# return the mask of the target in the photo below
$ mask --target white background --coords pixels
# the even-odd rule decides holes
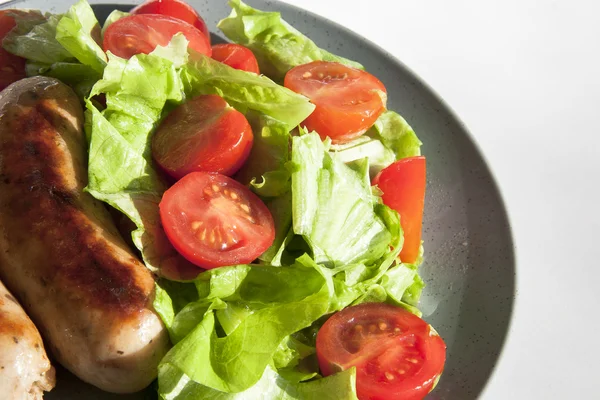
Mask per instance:
[[[600,344],[596,336],[600,333],[600,195],[600,0],[495,0],[370,0],[355,3],[347,0],[285,0],[342,24],[383,47],[405,63],[440,94],[465,122],[480,146],[494,173],[506,202],[517,248],[517,299],[508,340],[494,374],[483,394],[482,399],[600,399]]]

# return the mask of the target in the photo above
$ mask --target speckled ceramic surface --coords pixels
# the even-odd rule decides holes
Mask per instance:
[[[281,11],[285,19],[301,31],[307,33],[318,45],[343,56],[359,61],[386,85],[389,96],[388,107],[401,113],[413,127],[424,144],[422,150],[428,161],[428,181],[424,224],[425,260],[421,271],[427,285],[420,305],[425,317],[437,330],[449,345],[445,372],[437,388],[428,399],[476,399],[491,374],[503,345],[511,317],[515,284],[515,264],[512,240],[503,203],[486,163],[470,136],[455,115],[429,88],[404,66],[380,48],[342,27],[327,20],[286,4],[261,0],[248,0],[249,4],[261,9]],[[59,370],[57,387],[46,399],[139,399],[156,397],[153,390],[131,396],[119,396],[102,393],[78,381],[63,370]],[[216,22],[230,13],[225,1],[189,0],[205,19],[212,32],[216,32]],[[36,8],[53,12],[63,12],[71,5],[71,1],[22,0],[12,3],[11,7]],[[119,5],[94,5],[99,19],[103,19],[115,8],[127,10],[132,1],[116,0]],[[225,41],[221,35],[213,35],[213,42]]]

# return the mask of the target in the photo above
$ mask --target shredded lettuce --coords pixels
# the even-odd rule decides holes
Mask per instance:
[[[359,63],[334,55],[319,47],[311,40],[283,20],[279,12],[264,12],[253,8],[238,0],[230,0],[229,4],[232,8],[231,14],[219,22],[218,26],[230,40],[243,45],[251,49],[258,60],[261,72],[279,82],[283,81],[285,74],[293,67],[315,61],[336,61],[357,68],[363,68]]]

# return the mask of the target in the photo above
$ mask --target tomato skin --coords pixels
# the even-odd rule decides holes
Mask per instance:
[[[401,218],[401,225],[404,232],[404,244],[400,256],[402,262],[413,263],[417,260],[421,243],[422,223],[426,184],[426,159],[422,155],[399,160],[382,170],[373,180],[372,184],[377,185],[383,193],[382,199],[385,204],[399,213]]]
[[[189,42],[189,47],[199,53],[211,56],[212,52],[209,41],[205,35],[193,26],[181,20],[168,16],[156,14],[140,14],[138,15],[131,15],[118,20],[112,24],[106,29],[103,42],[103,51],[110,51],[119,57],[128,59],[137,53],[150,54],[158,45],[166,46],[175,34],[182,32]]]
[[[333,143],[345,143],[363,134],[377,119],[385,109],[387,94],[385,87],[377,78],[366,72],[334,62],[317,61],[298,66],[287,72],[284,81],[284,86],[309,98],[316,107],[312,114],[301,123],[308,129],[316,131],[323,139],[330,137]]]
[[[391,399],[420,400],[430,392],[437,379],[441,375],[445,361],[446,346],[441,337],[423,320],[400,307],[381,303],[366,303],[349,307],[335,314],[326,321],[317,334],[316,347],[321,373],[325,376],[356,366],[357,372],[357,395],[360,400],[386,400]]]
[[[194,8],[183,1],[177,0],[149,0],[132,9],[130,13],[133,14],[159,14],[169,16],[184,21],[200,30],[207,38],[210,43],[210,33],[205,22]]]
[[[3,39],[16,25],[16,23],[13,17],[9,15],[9,12],[13,12],[17,10],[0,10],[0,91],[12,83],[17,81],[26,77],[25,68],[26,61],[25,59],[10,53],[3,48],[1,44]]]
[[[268,209],[262,201],[245,186],[230,178],[216,173],[194,172],[185,176],[165,192],[159,206],[161,220],[166,234],[173,246],[181,255],[192,263],[202,268],[209,269],[225,266],[250,263],[270,247],[275,237],[274,221]]]
[[[253,141],[253,135],[250,125],[243,114],[229,106],[222,98],[216,95],[202,95],[194,98],[176,108],[161,122],[152,139],[152,151],[154,159],[165,172],[176,179],[180,179],[187,174],[196,171],[216,172],[230,176],[238,170],[249,156]]]
[[[225,64],[233,68],[258,74],[260,73],[258,63],[256,58],[250,49],[238,44],[227,43],[225,44],[220,44],[212,46],[213,53],[212,58]]]

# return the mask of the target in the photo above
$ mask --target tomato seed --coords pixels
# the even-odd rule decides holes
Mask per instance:
[[[418,360],[413,358],[408,359],[406,360],[410,362],[410,363],[417,364],[418,362]]]
[[[397,371],[398,373],[398,374],[402,375],[406,373],[406,371],[402,369],[401,369]]]
[[[369,326],[369,332],[373,333],[374,332],[376,331],[377,327],[373,324]]]
[[[220,190],[220,188],[215,184],[214,183],[211,187],[214,192],[219,192]]]
[[[248,205],[244,204],[240,204],[240,208],[247,213],[249,213],[250,209],[249,209]]]
[[[363,326],[361,325],[357,325],[353,328],[358,332],[362,332],[363,330]]]
[[[202,226],[203,222],[201,221],[193,221],[191,225],[192,229],[195,231]]]
[[[395,379],[394,375],[389,372],[385,372],[385,377],[390,381]]]
[[[231,192],[230,195],[230,197],[234,200],[238,199],[238,195],[234,192]]]
[[[312,73],[307,71],[308,72],[306,72],[301,76],[306,79],[307,78],[308,78],[312,77]]]
[[[379,325],[379,329],[383,331],[383,330],[387,329],[387,324],[383,322],[380,322]]]

